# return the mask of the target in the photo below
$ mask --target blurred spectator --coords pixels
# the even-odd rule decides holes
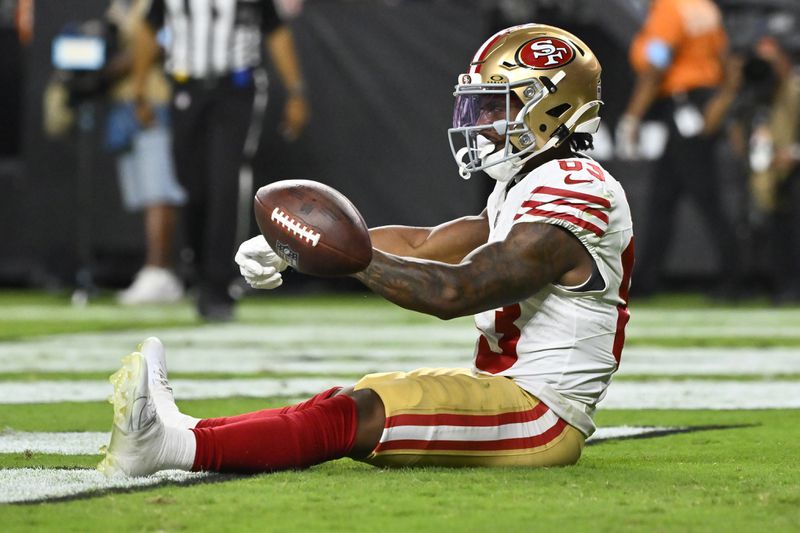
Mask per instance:
[[[689,195],[695,202],[713,240],[720,263],[720,288],[732,289],[737,270],[735,234],[731,222],[722,209],[714,162],[714,147],[718,128],[736,94],[738,68],[727,60],[727,38],[718,8],[711,0],[654,0],[643,27],[633,40],[629,57],[638,77],[624,115],[619,121],[616,135],[618,155],[623,158],[635,158],[641,121],[650,110],[661,114],[669,129],[669,140],[657,166],[647,208],[649,219],[643,235],[644,252],[638,265],[634,286],[638,295],[647,295],[657,290],[669,246],[674,233],[676,208],[683,195]]]
[[[137,273],[132,285],[118,295],[118,301],[125,305],[174,302],[183,297],[183,285],[172,269],[174,258],[173,240],[177,217],[177,208],[185,202],[186,194],[177,181],[173,169],[168,128],[168,103],[170,99],[170,86],[162,71],[155,67],[148,72],[143,94],[153,106],[157,119],[143,126],[136,118],[132,72],[132,32],[148,4],[148,0],[112,0],[103,20],[94,19],[78,24],[68,23],[56,39],[66,36],[101,39],[105,53],[97,64],[76,66],[69,59],[83,58],[83,54],[61,58],[44,94],[44,129],[49,136],[56,138],[64,136],[78,123],[79,130],[94,129],[94,111],[87,112],[85,107],[110,98],[104,146],[116,155],[118,176],[123,205],[130,211],[143,211],[144,217],[146,251],[145,264]],[[90,223],[84,222],[80,225],[86,247],[91,231]],[[91,180],[92,176],[79,176],[77,188],[86,190],[80,181]],[[79,159],[92,156],[79,147]],[[82,258],[87,268],[91,260],[90,253]]]
[[[118,302],[127,305],[178,301],[183,295],[183,285],[172,269],[174,257],[173,240],[179,206],[185,203],[186,193],[178,183],[174,174],[168,125],[170,86],[161,69],[153,65],[148,74],[141,96],[153,107],[154,115],[151,123],[143,127],[138,123],[135,112],[134,84],[132,75],[133,31],[148,5],[148,0],[112,0],[106,19],[118,29],[119,51],[107,68],[115,81],[110,90],[112,105],[109,111],[106,146],[117,153],[118,176],[124,205],[130,211],[143,210],[146,241],[146,260],[131,286],[118,295]]]
[[[751,222],[763,237],[754,244],[767,243],[767,272],[773,296],[777,303],[800,302],[800,212],[797,205],[800,201],[800,74],[787,50],[777,38],[764,37],[756,44],[754,56],[745,66],[744,75],[750,97],[747,130],[749,134],[749,152],[751,207]]]
[[[144,23],[138,28],[135,63],[137,113],[142,121],[153,121],[153,108],[144,96],[145,78],[157,56],[156,31],[165,26],[171,40],[167,56],[166,68],[173,80],[174,92],[172,107],[173,154],[179,180],[188,190],[187,218],[188,243],[194,251],[198,291],[197,308],[200,315],[207,320],[228,320],[232,318],[234,302],[228,286],[236,275],[232,259],[237,245],[237,222],[243,209],[251,209],[249,194],[246,202],[240,201],[240,180],[246,157],[245,146],[258,145],[247,133],[263,118],[254,113],[255,105],[265,97],[266,75],[261,67],[261,44],[263,40],[288,93],[281,130],[288,139],[297,139],[309,118],[302,78],[290,28],[280,19],[272,0],[197,2],[168,2],[164,0],[152,0]]]

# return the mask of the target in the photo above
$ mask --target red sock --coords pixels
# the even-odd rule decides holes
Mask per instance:
[[[195,427],[200,428],[216,427],[233,423],[260,418],[264,418],[304,410],[318,404],[320,402],[329,398],[341,389],[341,387],[334,387],[330,389],[320,393],[305,401],[295,405],[278,408],[266,409],[229,417],[212,418],[200,420]]]
[[[357,408],[353,399],[345,395],[340,395],[321,402],[312,407],[290,413],[251,419],[216,427],[193,428],[197,446],[193,470],[253,473],[306,467],[326,461],[344,457],[353,447],[357,425]]]

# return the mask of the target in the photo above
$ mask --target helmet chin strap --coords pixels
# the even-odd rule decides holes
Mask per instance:
[[[465,161],[469,156],[469,151],[477,151],[475,159],[481,161],[485,161],[495,149],[494,144],[487,138],[482,135],[477,135],[476,148],[466,146],[460,149],[456,153],[456,157],[459,164],[459,175],[465,180],[470,179],[472,173],[478,169],[470,169],[469,165],[471,161]]]
[[[486,174],[497,181],[503,183],[507,183],[516,176],[523,167],[524,163],[519,157],[505,158],[505,160],[492,164],[492,159],[504,159],[503,152],[497,151],[485,157],[484,161],[489,164],[483,169]]]

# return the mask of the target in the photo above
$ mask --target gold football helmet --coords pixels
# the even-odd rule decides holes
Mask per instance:
[[[454,94],[456,98],[452,128],[448,130],[451,148],[463,178],[468,179],[473,172],[484,170],[498,181],[507,181],[516,174],[529,159],[562,143],[574,132],[595,133],[599,126],[599,109],[601,105],[601,66],[587,45],[567,31],[551,26],[539,24],[526,24],[505,29],[492,36],[477,51],[470,65],[470,71],[459,76]],[[504,94],[506,105],[505,119],[488,123],[481,115],[488,99],[495,99]],[[505,144],[502,150],[481,133],[493,130],[492,137],[505,136]],[[511,117],[511,98],[518,98],[515,108],[521,106],[521,110]],[[457,149],[455,140],[463,135],[467,145]]]

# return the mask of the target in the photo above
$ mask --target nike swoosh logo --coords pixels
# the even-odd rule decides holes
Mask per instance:
[[[568,174],[565,178],[564,180],[565,184],[573,184],[588,183],[592,182],[592,179],[580,180],[573,179],[571,178],[571,174]]]

